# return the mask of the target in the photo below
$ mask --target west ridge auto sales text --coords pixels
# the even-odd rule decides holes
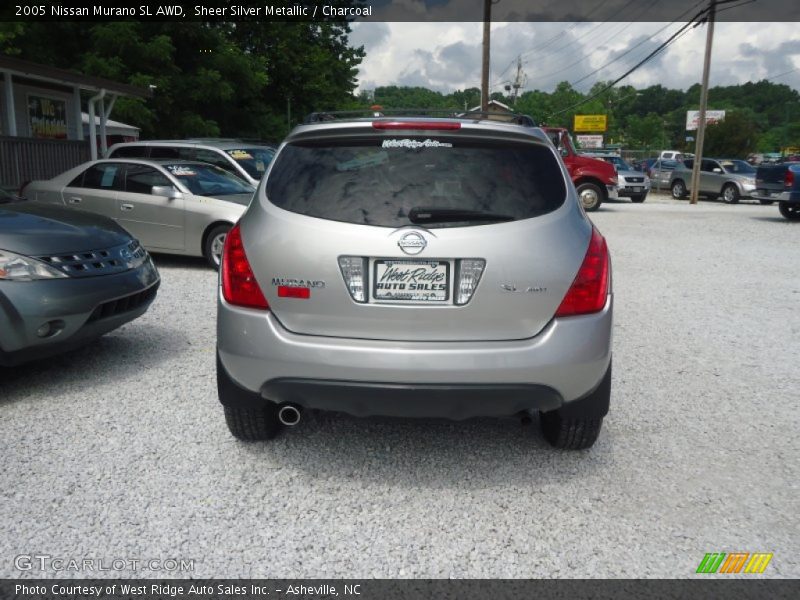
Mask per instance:
[[[202,596],[268,595],[273,592],[289,596],[298,595],[316,595],[339,596],[337,588],[328,584],[308,585],[287,585],[280,589],[269,588],[252,583],[247,585],[235,585],[227,583],[219,583],[214,585],[196,584],[185,585],[165,584],[130,584],[116,583],[105,585],[58,584],[46,585],[38,584],[33,585],[23,584],[15,584],[15,595],[20,596],[45,595],[49,593],[55,596],[66,596],[101,597],[105,595],[122,594],[128,596],[146,595],[177,598],[181,597]],[[361,585],[344,585],[343,595],[361,595]]]

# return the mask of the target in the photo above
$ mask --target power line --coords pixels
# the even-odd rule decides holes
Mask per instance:
[[[612,60],[606,63],[580,78],[570,84],[574,87],[589,78],[593,75],[613,64],[634,50],[651,40],[670,26],[675,23],[670,23],[659,30],[652,35],[646,38]]]
[[[547,52],[554,52],[564,50],[576,42],[596,31],[608,23],[612,21],[614,17],[623,11],[636,0],[630,0],[606,19],[606,20],[599,23],[587,31],[575,38],[567,40],[565,45],[553,49]],[[531,49],[522,53],[522,57],[536,51],[536,48]],[[563,38],[565,32],[563,32],[554,39]],[[651,3],[655,5],[655,1]]]
[[[539,80],[546,80],[551,77],[568,70],[586,60],[587,56],[582,56],[579,60],[568,65],[562,68],[540,76]],[[672,22],[660,30],[647,38],[627,51],[625,54],[633,50],[652,38],[666,28],[673,24]],[[579,82],[597,72],[597,69],[579,81]]]
[[[698,25],[702,21],[694,22],[701,17],[708,13],[708,9],[704,9],[688,22],[679,30],[641,61],[621,76],[594,94],[562,110],[552,113],[547,117],[552,117],[561,114],[586,103],[601,95],[635,71],[662,51],[680,36],[684,34],[690,27]]]
[[[682,13],[671,22],[660,29],[655,33],[626,51],[612,60],[599,67],[576,81],[571,83],[573,87],[605,68],[616,62],[635,49],[656,36],[665,30],[670,26],[678,22],[683,16],[699,7],[699,6],[704,3],[702,0]]]
[[[764,78],[765,81],[770,81],[781,77],[797,71],[800,70],[800,67],[798,67],[771,77]]]
[[[565,33],[577,27],[582,22],[575,22],[570,27],[565,30],[561,31],[538,46],[534,46],[520,55],[522,56],[547,47],[550,43],[563,37]],[[605,4],[608,0],[603,0],[592,9],[585,14],[588,23],[588,17]],[[619,9],[612,17],[619,13]]]

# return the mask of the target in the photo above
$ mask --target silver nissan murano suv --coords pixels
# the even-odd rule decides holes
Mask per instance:
[[[530,125],[477,118],[386,117],[380,114],[369,118],[341,119],[330,116],[296,127],[281,145],[249,208],[225,238],[218,295],[217,382],[229,430],[240,440],[271,440],[284,426],[297,425],[304,410],[332,410],[357,415],[463,419],[482,416],[526,416],[538,411],[544,436],[554,447],[576,449],[593,446],[608,411],[611,385],[612,298],[610,261],[606,242],[584,213],[566,169],[546,133]]]

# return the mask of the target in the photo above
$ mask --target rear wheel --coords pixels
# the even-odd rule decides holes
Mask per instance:
[[[224,245],[225,238],[231,226],[226,224],[216,226],[210,230],[206,236],[203,247],[203,253],[209,265],[215,269],[219,269],[220,262]]]
[[[722,189],[722,198],[724,202],[730,204],[734,204],[738,203],[740,198],[740,194],[738,188],[733,184],[728,183]]]
[[[800,220],[800,203],[779,202],[779,210],[782,216],[791,221],[796,221]]]
[[[231,378],[217,355],[217,387],[219,400],[223,404],[226,422],[230,431],[236,438],[246,441],[257,441],[270,440],[277,436],[282,427],[278,418],[278,408],[276,404],[262,398],[260,394],[243,388]]]
[[[542,413],[540,421],[542,431],[546,440],[554,447],[562,449],[583,449],[591,447],[597,439],[601,430],[604,416],[607,414],[610,401],[611,379],[611,364],[597,389],[584,398],[568,403],[561,408],[553,411]]]
[[[671,186],[671,191],[673,199],[682,199],[686,197],[687,192],[685,184],[682,180],[678,179],[673,182]]]
[[[553,447],[561,449],[585,449],[593,446],[598,437],[602,427],[603,418],[582,418],[566,419],[557,414],[557,411],[541,414],[541,422],[542,430],[546,439]]]
[[[587,182],[579,185],[576,189],[584,209],[587,211],[594,211],[599,208],[603,200],[603,194],[600,188],[595,184]]]
[[[224,406],[225,419],[230,432],[237,438],[244,441],[261,441],[273,439],[279,433],[281,426],[277,416],[277,405],[267,401],[263,407],[250,407]]]
[[[634,203],[641,203],[645,201],[647,194],[637,194],[639,195],[635,195],[631,196],[631,201]]]

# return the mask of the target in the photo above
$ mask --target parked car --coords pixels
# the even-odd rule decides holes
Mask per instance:
[[[639,203],[644,202],[650,189],[651,183],[648,175],[635,170],[617,154],[591,152],[583,155],[600,159],[613,165],[617,173],[618,179],[618,197],[629,197],[632,202]]]
[[[378,117],[366,119],[334,120],[296,127],[286,140],[249,208],[225,240],[218,301],[217,378],[219,395],[231,433],[244,440],[272,439],[283,425],[296,425],[304,409],[338,410],[358,416],[377,415],[462,419],[478,416],[510,416],[540,411],[545,438],[557,448],[585,448],[595,443],[610,400],[612,307],[610,262],[606,242],[588,218],[555,148],[541,129],[488,120]]]
[[[264,174],[276,151],[275,147],[250,143],[240,140],[220,140],[207,139],[203,140],[155,140],[140,142],[126,142],[113,145],[108,151],[106,158],[138,158],[163,160],[200,161],[212,164],[228,171],[252,185],[256,186]]]
[[[713,199],[721,196],[726,203],[738,203],[740,198],[749,198],[755,188],[755,177],[756,169],[744,160],[732,159],[703,158],[701,164],[698,195]],[[679,164],[672,173],[669,186],[671,190],[673,198],[680,199],[686,197],[690,191],[691,177],[694,159],[688,159]]]
[[[651,180],[651,187],[661,190],[665,190],[670,189],[670,182],[672,173],[679,165],[682,161],[667,159],[657,159],[648,170],[648,174]]]
[[[10,366],[74,349],[135,319],[145,313],[155,298],[160,281],[158,273],[148,254],[130,234],[110,219],[82,211],[21,201],[0,190],[0,366]]]
[[[575,149],[569,132],[565,128],[545,127],[543,129],[560,153],[583,205],[585,211],[593,211],[598,209],[605,200],[618,198],[618,179],[617,174],[613,167],[604,161],[579,155]]]
[[[138,238],[147,249],[154,252],[204,257],[212,267],[218,268],[225,236],[252,198],[254,187],[228,172],[211,164],[178,160],[152,161],[128,159],[89,161],[48,181],[33,181],[24,188],[24,193],[31,201],[66,205],[97,213],[112,218]]]
[[[796,221],[800,220],[800,163],[794,162],[774,165],[763,164],[758,167],[755,178],[756,188],[753,193],[753,197],[765,204],[770,204],[777,200],[780,212],[787,220]]]

